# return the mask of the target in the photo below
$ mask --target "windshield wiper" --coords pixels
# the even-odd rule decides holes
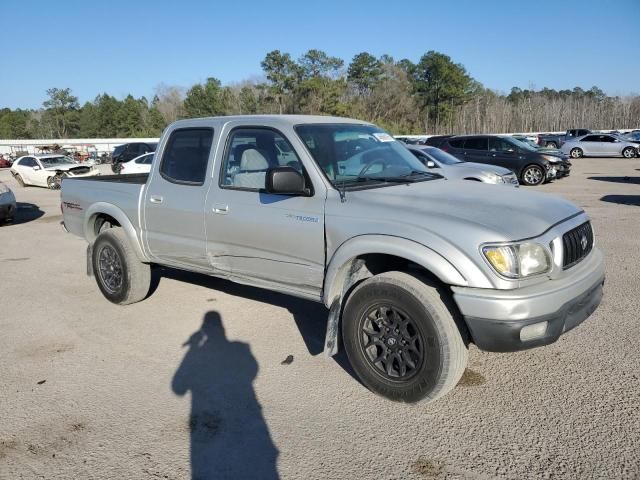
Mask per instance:
[[[443,178],[443,176],[439,174],[430,172],[413,170],[408,175],[400,176],[378,176],[374,177],[370,176],[358,177],[357,176],[356,181],[360,182],[367,181],[376,181],[392,183],[412,183],[426,179],[423,177],[427,176],[431,179]]]

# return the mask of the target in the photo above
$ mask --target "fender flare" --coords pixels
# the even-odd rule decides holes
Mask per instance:
[[[125,213],[119,208],[112,204],[104,202],[98,202],[91,205],[85,215],[84,236],[91,245],[95,241],[96,235],[94,231],[94,221],[96,216],[100,214],[106,214],[117,220],[120,225],[124,230],[132,245],[136,254],[141,262],[148,263],[149,259],[142,249],[141,243],[136,230],[132,223]]]
[[[405,238],[388,235],[362,235],[350,239],[342,244],[333,255],[330,261],[326,272],[323,293],[323,303],[330,309],[325,340],[325,354],[332,357],[337,351],[338,326],[342,310],[344,297],[352,286],[372,275],[363,263],[357,261],[358,257],[368,254],[384,254],[397,256],[418,264],[430,272],[446,285],[468,286],[469,282],[460,271],[440,254],[422,244]]]

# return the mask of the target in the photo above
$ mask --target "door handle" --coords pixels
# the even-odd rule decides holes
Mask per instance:
[[[229,211],[229,209],[228,205],[224,205],[226,206],[219,206],[213,207],[213,212],[219,214],[227,214]]]
[[[150,202],[153,203],[159,204],[163,202],[163,197],[161,196],[150,196]]]

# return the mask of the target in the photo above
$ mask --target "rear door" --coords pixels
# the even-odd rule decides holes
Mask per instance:
[[[465,140],[464,149],[465,154],[464,159],[465,161],[481,163],[490,163],[488,156],[488,136],[479,136],[477,137],[469,137]]]
[[[265,192],[265,179],[269,168],[287,166],[296,169],[306,177],[309,187],[313,187],[300,159],[299,153],[285,135],[275,129],[257,126],[241,126],[229,130],[217,180],[211,188],[206,205],[207,252],[214,269],[224,268],[229,263],[233,277],[240,281],[269,288],[283,289],[319,298],[323,281],[325,256],[324,243],[324,189],[312,190],[309,196],[276,195]]]
[[[210,161],[214,132],[213,128],[205,127],[177,128],[170,132],[158,159],[159,167],[155,169],[149,179],[144,198],[144,235],[147,248],[153,257],[165,263],[178,266],[185,266],[210,271],[209,262],[206,255],[206,243],[204,217],[204,207],[208,185],[207,173],[210,169]]]

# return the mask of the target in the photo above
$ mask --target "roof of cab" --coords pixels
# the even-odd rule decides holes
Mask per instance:
[[[271,115],[241,115],[210,117],[186,119],[177,121],[172,124],[177,126],[186,125],[192,125],[215,124],[219,125],[234,122],[255,124],[256,126],[283,125],[291,126],[303,124],[335,124],[339,123],[364,124],[371,124],[367,121],[340,117],[317,115],[283,115],[273,114]]]

